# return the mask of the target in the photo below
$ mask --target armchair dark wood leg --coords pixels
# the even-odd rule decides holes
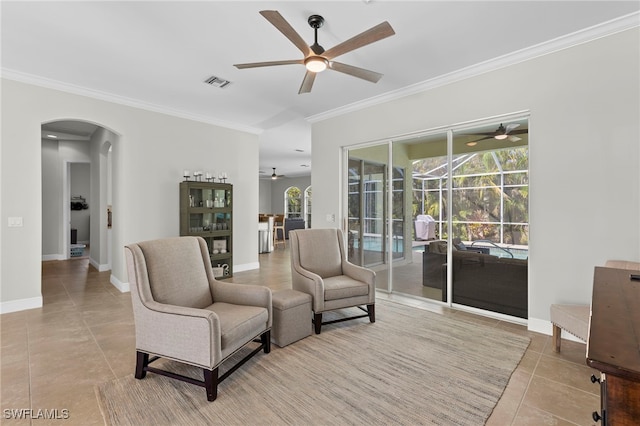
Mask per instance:
[[[374,304],[371,304],[367,305],[367,310],[370,322],[373,323],[375,323],[375,306]]]
[[[315,334],[319,334],[321,333],[322,319],[322,313],[314,313],[314,320]]]
[[[146,368],[149,363],[149,354],[137,350],[136,355],[136,360],[135,379],[143,379],[146,375]]]
[[[263,350],[265,354],[270,353],[271,348],[270,331],[269,329],[268,331],[267,331],[261,335],[261,344],[265,346]]]
[[[204,375],[204,380],[205,388],[207,395],[207,400],[211,402],[216,400],[217,396],[218,374],[218,367],[213,370],[203,369]]]

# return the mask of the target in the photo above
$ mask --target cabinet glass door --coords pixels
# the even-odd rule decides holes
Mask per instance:
[[[231,205],[232,185],[206,182],[182,182],[181,187],[181,220],[180,231],[181,235],[200,236],[206,241],[213,269],[214,275],[219,278],[230,277],[232,273],[232,209]]]

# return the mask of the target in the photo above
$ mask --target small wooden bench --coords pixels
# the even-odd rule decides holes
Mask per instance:
[[[561,332],[564,330],[586,342],[588,337],[588,330],[590,314],[590,305],[582,305],[552,304],[550,310],[550,319],[553,326],[553,342],[555,352],[560,352],[561,342]],[[617,260],[607,260],[604,267],[631,270],[640,270],[640,262]]]
[[[590,305],[576,305],[552,304],[550,310],[551,321],[553,326],[553,342],[555,352],[560,352],[561,342],[561,331],[565,330],[578,338],[586,342],[588,335],[588,329],[590,313]]]

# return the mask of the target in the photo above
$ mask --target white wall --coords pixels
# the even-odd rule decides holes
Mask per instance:
[[[42,305],[41,291],[42,217],[42,160],[41,123],[59,120],[79,120],[95,123],[119,135],[112,152],[113,194],[113,241],[112,282],[121,285],[128,281],[125,270],[123,248],[127,243],[179,234],[178,186],[184,170],[226,170],[234,187],[234,267],[236,271],[258,267],[257,227],[258,199],[258,135],[72,94],[6,79],[2,79],[1,136],[0,178],[2,239],[0,246],[0,309],[4,312]],[[9,217],[22,217],[23,227],[7,227]],[[25,196],[26,191],[36,196]]]
[[[62,254],[60,240],[60,225],[62,221],[62,173],[61,169],[62,165],[59,157],[58,148],[58,141],[42,139],[42,146],[42,250],[43,260],[51,260],[60,258]]]
[[[92,135],[89,143],[91,163],[91,196],[93,201],[91,205],[91,239],[90,262],[97,269],[101,271],[111,270],[111,246],[109,242],[110,230],[107,229],[107,206],[111,204],[112,175],[110,171],[110,148],[117,143],[118,135],[100,126]]]
[[[636,28],[521,63],[382,104],[314,123],[312,145],[314,213],[312,224],[314,228],[340,226],[325,221],[326,214],[342,214],[341,174],[335,172],[341,163],[341,147],[488,117],[520,111],[530,110],[530,211],[529,328],[548,333],[549,306],[553,303],[590,303],[593,268],[611,258],[640,261],[640,29]]]
[[[264,213],[266,214],[271,213],[272,209],[271,204],[271,180],[259,179],[259,213]]]

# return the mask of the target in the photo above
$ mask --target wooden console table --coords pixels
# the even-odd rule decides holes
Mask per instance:
[[[640,276],[638,271],[598,267],[595,269],[592,301],[587,348],[587,364],[601,372],[601,378],[592,377],[593,382],[599,382],[601,387],[601,411],[592,413],[595,421],[602,420],[603,425],[615,426],[640,425]]]

